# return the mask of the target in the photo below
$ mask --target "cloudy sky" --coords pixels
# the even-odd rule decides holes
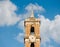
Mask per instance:
[[[24,31],[25,33],[24,28],[24,21],[25,19],[30,17],[32,8],[33,8],[35,18],[40,18],[41,24],[40,28],[40,32],[41,36],[40,34],[42,40],[41,41],[41,47],[60,47],[60,0],[0,0],[0,47],[24,47]]]

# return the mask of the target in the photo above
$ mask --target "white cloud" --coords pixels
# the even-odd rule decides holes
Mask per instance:
[[[31,16],[31,13],[30,12],[26,12],[28,13],[18,15],[20,16],[20,20],[23,20]]]
[[[8,0],[0,0],[1,1],[10,1]]]
[[[51,31],[51,35],[50,33],[51,36],[54,40],[55,41],[59,43],[60,43],[60,15],[56,15],[54,20],[51,25],[52,26]]]
[[[2,1],[0,1],[0,26],[7,25],[12,25],[16,24],[19,20],[20,18],[16,15],[15,10],[17,10],[17,7],[11,2],[7,0],[6,1],[4,0]]]
[[[41,24],[41,28],[40,26],[41,32],[42,44],[46,42],[49,42],[50,44],[50,39],[53,39],[55,42],[60,43],[60,36],[59,38],[60,34],[60,15],[56,15],[54,19],[55,20],[50,20],[44,17],[45,16],[40,16]]]
[[[40,7],[37,3],[35,4],[29,3],[31,4],[27,5],[25,9],[29,11],[33,10],[39,12],[37,11],[41,12],[46,10],[41,6]]]
[[[53,45],[49,45],[49,47],[55,47]]]
[[[18,25],[18,29],[19,27],[22,31],[23,30],[24,33],[24,20],[22,21],[20,21]]]
[[[16,38],[17,41],[21,43],[25,42],[24,41],[24,33],[19,33]]]

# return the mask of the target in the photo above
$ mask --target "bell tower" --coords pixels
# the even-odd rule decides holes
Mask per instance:
[[[31,16],[32,17],[30,17],[26,19],[25,19],[24,23],[25,29],[25,36],[24,41],[25,47],[40,47],[40,20],[35,18],[34,15],[33,10]]]

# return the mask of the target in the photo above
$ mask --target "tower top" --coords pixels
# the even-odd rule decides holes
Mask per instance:
[[[31,17],[34,17],[34,13],[32,9],[31,14],[30,18]]]

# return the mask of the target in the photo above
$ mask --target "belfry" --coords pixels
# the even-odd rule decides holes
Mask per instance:
[[[40,36],[40,19],[36,19],[34,16],[34,14],[32,10],[31,16],[32,17],[30,17],[26,19],[25,19],[24,23],[25,29],[25,34],[24,41],[25,47],[40,47],[40,39],[41,41]]]

